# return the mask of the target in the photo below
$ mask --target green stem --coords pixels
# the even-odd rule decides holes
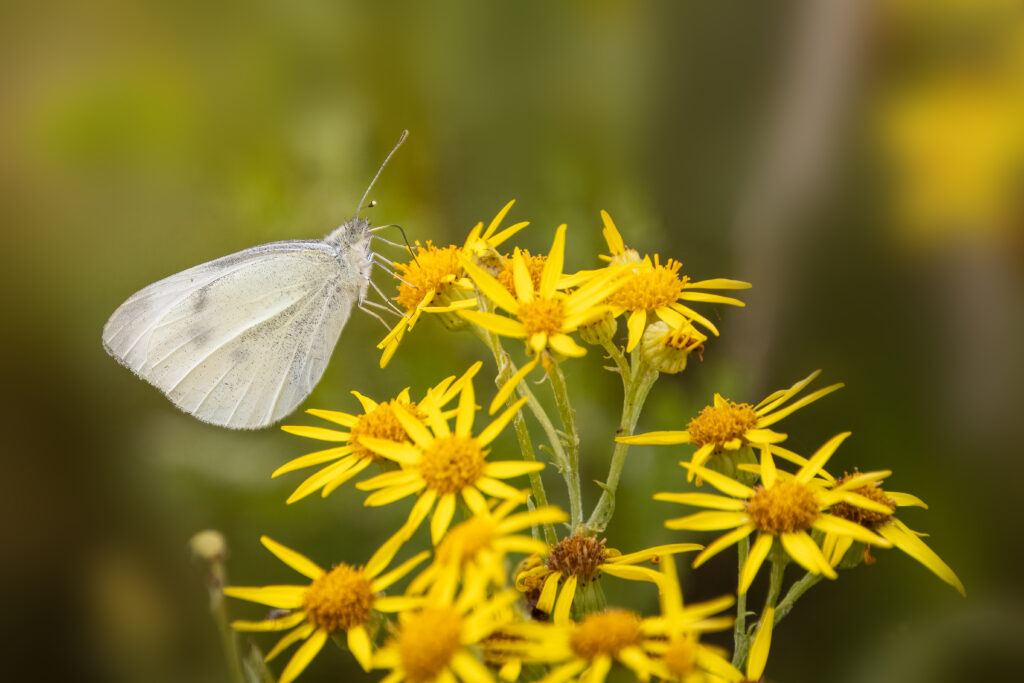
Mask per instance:
[[[579,446],[580,440],[576,420],[576,413],[569,399],[567,386],[564,375],[559,364],[555,362],[548,373],[551,382],[552,390],[565,432],[567,441],[568,459],[569,470],[566,482],[569,489],[570,507],[570,522],[572,530],[576,530],[582,522],[582,502],[579,466]]]
[[[737,595],[736,610],[736,619],[734,625],[734,650],[732,664],[738,667],[745,658],[750,645],[746,627],[746,593]],[[750,541],[748,536],[740,540],[738,547],[738,575],[741,573],[749,552]]]
[[[799,580],[792,585],[783,599],[778,605],[775,614],[774,623],[777,624],[791,611],[795,603],[804,593],[823,579],[823,575],[808,572]]]
[[[237,635],[231,627],[223,592],[223,588],[226,583],[226,570],[222,561],[215,560],[210,563],[210,581],[209,592],[211,613],[217,625],[223,651],[229,671],[230,679],[233,683],[245,683]]]
[[[633,351],[632,363],[626,383],[622,414],[618,434],[631,436],[650,390],[660,374],[648,366],[637,351]],[[614,513],[615,495],[629,445],[616,441],[610,464],[608,476],[604,485],[602,494],[587,523],[588,530],[595,533],[603,532]]]
[[[607,352],[610,358],[616,362],[623,384],[624,390],[628,387],[631,373],[629,366],[624,354],[618,345],[610,340],[603,340],[602,345]]]
[[[782,588],[783,576],[785,568],[788,563],[788,558],[782,559],[772,558],[771,562],[770,581],[769,588],[762,613],[768,609],[776,606]]]
[[[532,462],[537,460],[526,423],[520,411],[513,419],[513,424],[524,459]],[[548,501],[543,482],[539,472],[531,472],[529,476],[534,498],[538,506],[548,506]],[[543,527],[546,542],[550,545],[554,545],[559,541],[552,523],[545,523]]]

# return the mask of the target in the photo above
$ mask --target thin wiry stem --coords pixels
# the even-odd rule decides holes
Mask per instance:
[[[568,452],[568,461],[569,471],[566,480],[567,485],[570,489],[569,495],[571,507],[570,516],[571,529],[576,530],[582,522],[582,503],[579,464],[579,446],[580,440],[576,420],[575,410],[571,404],[568,394],[568,390],[564,375],[559,364],[555,362],[548,372],[552,389],[566,436],[566,445]]]

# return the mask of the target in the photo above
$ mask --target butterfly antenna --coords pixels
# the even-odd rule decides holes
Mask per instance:
[[[379,176],[393,155],[404,142],[408,134],[408,130],[403,130],[398,141],[381,165],[376,174],[370,183],[360,201],[353,218],[357,217],[367,197]]]

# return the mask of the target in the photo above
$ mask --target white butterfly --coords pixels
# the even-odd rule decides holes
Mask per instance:
[[[126,300],[112,315],[103,329],[103,344],[109,355],[159,389],[179,408],[206,422],[235,429],[257,429],[271,424],[290,414],[311,392],[320,379],[353,306],[364,302],[374,261],[369,221],[355,216],[321,240],[287,240],[253,247],[188,269],[147,286]],[[380,169],[405,139],[405,132]]]

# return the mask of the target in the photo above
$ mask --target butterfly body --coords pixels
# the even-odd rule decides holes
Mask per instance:
[[[176,406],[206,422],[231,428],[250,429],[267,426],[289,414],[308,396],[321,377],[353,306],[361,303],[365,297],[373,263],[369,222],[356,216],[320,240],[288,240],[256,246],[196,266],[149,285],[126,300],[112,315],[103,330],[103,344],[108,353],[136,374],[162,391]]]

